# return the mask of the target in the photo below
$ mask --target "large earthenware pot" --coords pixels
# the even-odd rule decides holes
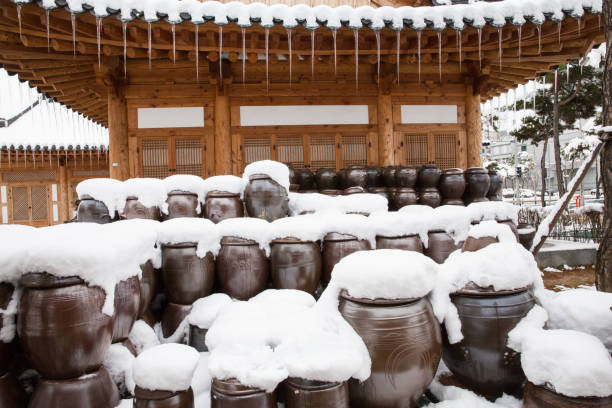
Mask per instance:
[[[463,196],[463,199],[466,205],[467,205],[473,202],[489,201],[486,196],[488,192],[490,183],[489,175],[487,170],[481,167],[473,167],[466,170],[464,174],[466,182],[466,189]]]
[[[368,166],[365,168],[366,170],[367,177],[366,182],[366,187],[369,188],[378,187],[382,186],[382,172],[380,168],[376,166]]]
[[[488,188],[487,197],[490,201],[501,201],[502,179],[500,174],[495,170],[489,170],[488,173],[490,181],[489,190]]]
[[[192,307],[192,304],[187,305],[177,304],[168,302],[165,307],[162,316],[161,324],[163,336],[168,337],[172,335],[191,311]],[[179,343],[183,342],[183,338],[177,340]]]
[[[359,194],[366,193],[365,189],[363,187],[359,186],[350,186],[352,187],[348,187],[342,191],[342,194],[345,195]]]
[[[396,236],[376,236],[376,249],[398,249],[423,253],[423,245],[419,236],[415,234],[410,235]]]
[[[194,395],[191,387],[186,390],[173,392],[156,390],[153,391],[141,388],[137,385],[134,391],[135,397],[133,401],[133,408],[194,408]]]
[[[319,193],[326,195],[332,196],[336,196],[344,194],[342,190],[334,189],[326,189],[324,190],[320,190]]]
[[[130,196],[126,198],[126,202],[123,213],[123,218],[128,219],[144,219],[159,220],[161,216],[160,208],[156,206],[146,207],[139,201],[137,197]]]
[[[517,227],[517,231],[520,243],[525,249],[530,250],[536,233],[536,231],[534,227],[528,224],[524,223],[519,223]]]
[[[290,186],[289,191],[292,192],[299,192],[299,184],[290,184]]]
[[[212,382],[211,393],[211,408],[277,408],[277,403],[276,392],[268,393],[262,390],[245,386],[235,379],[220,380],[215,378]]]
[[[352,253],[359,251],[372,249],[369,241],[365,240],[360,240],[353,235],[331,232],[326,235],[323,242],[322,249],[323,281],[325,284],[329,282],[334,266],[343,258]]]
[[[359,166],[355,165],[351,166],[347,169],[346,176],[346,183],[345,188],[353,187],[357,186],[360,187],[365,188],[367,184],[367,178],[368,178],[366,170],[364,166]]]
[[[612,407],[612,396],[604,397],[570,397],[557,393],[545,386],[538,386],[528,381],[524,389],[523,398],[523,407],[526,408],[606,408]]]
[[[203,329],[195,325],[189,325],[188,345],[194,348],[199,352],[207,352],[208,348],[205,342],[208,329]]]
[[[159,284],[157,274],[151,262],[147,261],[146,263],[141,265],[142,276],[140,282],[140,299],[139,316],[143,316],[148,309],[150,304],[158,290]]]
[[[163,216],[164,220],[183,217],[201,217],[198,213],[198,207],[200,206],[197,194],[179,190],[174,190],[168,193],[167,201],[168,207],[168,213]]]
[[[12,343],[6,343],[0,340],[0,376],[4,375],[9,369],[13,360],[14,354]],[[11,300],[14,293],[14,286],[11,284],[3,281],[0,285],[0,309],[6,310]],[[7,317],[2,313],[0,313],[0,331],[2,331],[4,321]],[[14,323],[14,315],[12,318],[12,323]]]
[[[319,245],[313,242],[307,242],[292,238],[285,238],[283,239],[276,239],[271,242],[270,265],[270,270],[273,284],[275,289],[297,289],[313,294],[319,284],[321,277],[322,266],[321,251]]]
[[[441,176],[439,181],[438,188],[442,196],[442,205],[465,205],[461,199],[465,191],[466,185],[464,175],[462,170],[457,168],[452,168],[444,171]]]
[[[387,201],[388,205],[387,206],[389,210],[392,205],[391,200],[391,198],[388,192],[388,188],[384,187],[376,186],[378,187],[372,187],[367,189],[368,192],[373,194],[377,194],[383,196]]]
[[[299,190],[310,190],[315,188],[315,180],[313,172],[309,169],[305,168],[295,170],[296,178],[299,185]]]
[[[21,385],[15,377],[13,373],[9,372],[8,373],[0,374],[0,407],[7,408],[26,408],[26,397]]]
[[[382,178],[385,186],[388,187],[395,187],[397,186],[396,181],[396,175],[398,166],[387,166],[382,169]]]
[[[110,214],[108,209],[104,203],[94,199],[90,195],[85,195],[79,199],[77,210],[77,222],[88,222],[102,224],[110,223],[114,220],[115,214]]]
[[[419,201],[418,199],[419,204],[423,205],[427,205],[433,208],[435,208],[439,206],[441,202],[441,197],[440,193],[436,187],[426,187],[428,188],[423,188],[419,190],[418,195]]]
[[[338,171],[337,172],[337,179],[338,187],[339,189],[343,189],[346,188],[346,175],[347,169],[345,168],[343,168]]]
[[[461,248],[461,244],[457,244],[449,234],[441,230],[428,231],[428,246],[424,250],[424,254],[439,264],[443,263],[450,254],[456,250]]]
[[[407,205],[412,205],[418,203],[418,196],[416,192],[413,188],[407,187],[397,187],[395,188],[391,188],[391,199],[393,202],[393,209],[397,210]]]
[[[127,339],[134,323],[138,318],[140,310],[140,282],[136,275],[125,280],[118,282],[115,288],[114,310],[113,323],[113,336],[112,343],[120,342]]]
[[[436,165],[432,164],[424,164],[419,173],[418,184],[421,189],[431,187],[437,187],[440,178],[442,173],[440,169]]]
[[[295,169],[289,164],[287,167],[288,167],[289,171],[289,178],[290,184],[294,184],[299,186]]]
[[[21,298],[17,328],[23,350],[35,368],[45,379],[70,379],[96,371],[102,364],[111,342],[113,329],[113,318],[101,312],[106,296],[103,290],[98,287],[88,286],[78,277],[59,278],[45,273],[29,273],[20,278],[20,285],[24,288]]]
[[[526,289],[521,289],[497,292],[473,286],[451,295],[451,300],[457,309],[462,328],[463,341],[451,345],[444,334],[443,359],[445,363],[459,381],[471,389],[490,398],[500,397],[502,393],[518,393],[525,379],[520,362],[520,355],[506,346],[508,333],[536,304],[533,295]]]
[[[213,256],[209,251],[202,259],[196,254],[197,248],[197,243],[193,242],[183,242],[185,243],[167,244],[162,245],[162,275],[165,289],[170,302],[180,304],[191,304],[200,298],[207,296],[211,293],[215,279],[215,265]]]
[[[413,167],[409,166],[398,166],[395,177],[397,186],[400,187],[406,187],[413,188],[416,183],[418,178],[418,174],[417,170]]]
[[[55,380],[41,379],[37,385],[31,400],[28,406],[30,408],[114,408],[120,403],[120,397],[118,389],[107,370],[103,366],[95,372],[83,377],[63,380]]]
[[[349,391],[347,382],[328,382],[307,380],[293,377],[289,377],[281,385],[284,398],[284,403],[286,408],[349,408]]]
[[[223,191],[210,191],[206,197],[204,211],[204,218],[211,220],[214,224],[228,218],[235,218],[244,217],[244,206],[243,202],[240,198],[240,195]]]
[[[337,188],[337,175],[335,169],[329,168],[321,168],[316,171],[315,178],[317,187],[319,191],[324,190],[333,190]]]
[[[265,174],[255,174],[250,176],[250,180],[245,190],[244,195],[247,212],[250,217],[261,218],[270,221],[288,216],[288,198],[287,191],[282,186]]]
[[[247,300],[256,295],[265,289],[268,281],[269,271],[269,267],[265,252],[261,249],[256,241],[234,237],[223,237],[221,241],[221,248],[216,261],[217,271],[218,287],[222,293],[225,293],[234,298],[241,300]]]
[[[434,315],[429,301],[425,298],[416,299],[374,300],[353,298],[343,291],[340,298],[339,311],[346,320],[363,340],[369,352],[372,362],[370,378],[363,382],[350,379],[349,384],[351,408],[404,408],[416,407],[417,401],[433,379],[439,363],[441,354],[441,338],[440,327]]]

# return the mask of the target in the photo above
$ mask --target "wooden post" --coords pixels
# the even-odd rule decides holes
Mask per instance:
[[[480,155],[482,148],[482,130],[480,106],[480,95],[474,93],[474,89],[472,85],[468,85],[467,89],[465,109],[466,113],[467,152],[467,167],[478,167],[482,166],[482,160]]]
[[[378,94],[377,101],[378,142],[378,166],[385,166],[395,164],[393,147],[394,143],[393,118],[392,111],[392,100],[390,92],[386,92],[381,89]]]
[[[71,219],[70,209],[69,186],[68,177],[66,168],[65,163],[62,162],[59,167],[59,195],[58,199],[59,221],[63,222],[67,221]]]
[[[215,101],[215,115],[214,119],[215,125],[215,172],[217,175],[228,174],[232,174],[232,148],[231,131],[230,127],[231,123],[230,98],[223,90],[217,90]]]
[[[125,85],[116,80],[110,79],[105,81],[108,91],[108,111],[109,145],[109,170],[111,179],[126,180],[130,176],[128,136],[127,106],[125,96]]]

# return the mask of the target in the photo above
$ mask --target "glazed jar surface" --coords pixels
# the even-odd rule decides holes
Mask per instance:
[[[191,387],[187,390],[172,392],[168,391],[148,390],[136,386],[134,393],[136,394],[133,403],[133,408],[194,408],[194,394]]]
[[[428,232],[428,245],[424,250],[424,254],[432,259],[439,264],[443,263],[453,251],[461,248],[461,244],[455,243],[455,241],[447,232],[437,230]]]
[[[12,343],[6,343],[0,340],[0,376],[4,375],[9,369],[12,362],[14,353]],[[6,310],[11,300],[14,293],[14,286],[11,284],[3,281],[0,285],[0,309]],[[2,313],[0,313],[0,332],[2,330],[6,316]]]
[[[421,189],[426,188],[437,187],[439,180],[441,176],[442,172],[436,165],[432,164],[424,164],[419,173],[418,180],[418,184]]]
[[[189,325],[189,331],[188,342],[189,346],[193,347],[200,352],[207,352],[208,348],[205,342],[206,336],[208,329],[203,329],[198,327],[194,325]]]
[[[269,273],[269,267],[267,258],[264,251],[260,248],[257,242],[240,238],[232,237],[223,237],[221,241],[221,247],[216,262],[218,286],[221,292],[240,300],[247,300],[256,295],[265,289],[268,281]]]
[[[370,243],[366,240],[360,240],[355,236],[347,234],[341,234],[332,232],[327,234],[324,239],[322,247],[323,283],[327,284],[331,278],[333,267],[343,258],[357,251],[368,250],[372,249]]]
[[[213,256],[209,251],[202,259],[196,254],[197,248],[197,243],[178,243],[176,244],[166,244],[162,245],[162,274],[164,285],[166,291],[170,302],[180,304],[191,304],[200,298],[207,296],[211,293],[215,279],[215,265]]]
[[[419,191],[418,196],[418,200],[419,204],[423,205],[427,205],[433,208],[435,208],[439,206],[441,202],[441,196],[437,188],[433,187],[429,187],[427,188],[423,188]]]
[[[299,188],[300,191],[305,190],[310,190],[314,189],[315,185],[315,177],[312,170],[305,168],[295,170],[296,177],[297,183],[300,187]]]
[[[273,284],[275,289],[298,289],[313,294],[317,288],[321,279],[322,267],[321,249],[318,244],[311,242],[307,242],[296,239],[278,239],[272,241],[271,245],[270,262],[270,270]]]
[[[473,202],[489,201],[486,197],[489,189],[490,181],[487,169],[479,167],[474,167],[466,170],[464,174],[466,182],[466,189],[464,193],[463,199],[466,205]]]
[[[280,386],[282,390],[284,398],[284,403],[286,408],[349,408],[349,395],[348,384],[345,382],[331,382],[313,381],[289,377]]]
[[[460,201],[465,191],[466,185],[464,175],[462,170],[457,168],[452,168],[444,171],[441,176],[439,182],[438,187],[443,199],[443,203],[452,200],[458,200]]]
[[[204,218],[210,219],[213,223],[217,223],[225,219],[232,218],[237,218],[244,217],[244,206],[243,202],[240,198],[240,195],[221,191],[214,191],[207,194],[204,210]]]
[[[416,183],[418,178],[418,174],[417,170],[413,167],[407,166],[398,166],[395,177],[397,187],[406,187],[413,188]]]
[[[279,184],[266,175],[256,174],[251,176],[244,193],[245,201],[247,212],[250,217],[260,218],[269,221],[288,216],[288,198],[286,190]]]
[[[488,172],[490,183],[489,188],[487,194],[487,198],[491,201],[501,201],[502,179],[500,175],[497,171],[493,170],[489,170]]]
[[[89,222],[93,223],[104,224],[112,222],[114,217],[109,214],[109,211],[105,204],[101,201],[95,200],[90,197],[85,197],[80,200],[77,209],[77,222]]]
[[[118,282],[115,288],[114,310],[113,323],[113,336],[112,343],[119,342],[127,339],[134,323],[137,319],[139,315],[141,305],[140,300],[140,282],[136,275],[125,280]]]
[[[338,188],[337,179],[337,175],[335,169],[329,168],[321,168],[316,171],[315,179],[317,187],[319,191],[324,190],[334,190]]]
[[[393,208],[397,210],[407,205],[412,205],[418,203],[418,196],[416,192],[413,188],[405,187],[398,187],[396,188],[390,189],[391,200],[393,201]]]
[[[0,373],[0,407],[15,408],[26,408],[26,397],[21,385],[17,380],[12,372],[8,372],[4,373]]]
[[[363,340],[369,352],[372,362],[370,377],[365,382],[349,379],[349,388],[351,408],[409,408],[417,406],[417,401],[433,379],[439,363],[441,354],[441,337],[440,328],[427,298],[414,299],[378,300],[356,299],[343,292],[340,297],[339,312]]]
[[[148,309],[150,304],[157,292],[159,284],[157,274],[150,260],[141,265],[142,276],[140,282],[140,299],[139,316],[143,316]]]
[[[197,194],[178,190],[174,190],[169,193],[166,201],[168,205],[168,214],[164,214],[163,218],[166,220],[176,218],[187,217],[196,218],[201,216],[198,212],[199,205]]]
[[[382,178],[385,186],[388,187],[395,187],[397,186],[396,179],[397,167],[399,166],[387,166],[382,169]]]
[[[211,391],[211,408],[277,408],[277,400],[275,392],[267,393],[262,390],[248,387],[241,384],[235,379],[222,380],[214,378],[212,382]]]
[[[376,236],[376,249],[398,249],[423,253],[423,245],[421,240],[418,235],[407,235],[403,236]]]
[[[382,171],[379,167],[373,166],[368,166],[365,168],[366,170],[367,177],[366,182],[366,187],[369,188],[378,187],[382,186],[383,181],[382,180]]]
[[[543,386],[538,386],[528,381],[524,389],[523,400],[523,407],[526,408],[606,408],[612,407],[612,396],[604,397],[569,397],[555,392]]]
[[[536,233],[536,230],[530,224],[519,223],[517,227],[517,233],[521,244],[525,249],[530,250]]]
[[[367,181],[368,177],[367,172],[364,166],[350,166],[346,171],[345,189],[352,187],[360,187],[365,188],[367,185]]]
[[[191,304],[187,305],[177,304],[168,302],[166,305],[162,314],[161,324],[162,330],[164,337],[169,337],[174,334],[176,330],[180,325],[183,320],[188,316],[192,308]],[[181,343],[185,340],[182,338],[177,340],[177,342]]]
[[[128,219],[144,219],[159,220],[161,217],[161,213],[159,207],[155,206],[151,207],[146,207],[135,197],[127,197],[125,206],[123,214],[123,218]]]

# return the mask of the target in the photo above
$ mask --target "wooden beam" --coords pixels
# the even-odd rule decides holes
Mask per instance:
[[[232,144],[230,131],[231,119],[230,99],[226,91],[218,90],[215,97],[215,103],[214,107],[215,113],[214,121],[215,125],[215,171],[217,175],[232,174]]]
[[[108,112],[109,146],[109,167],[110,177],[119,180],[126,180],[129,176],[128,133],[127,112],[127,106],[125,96],[125,84],[109,77],[106,82],[108,87]]]
[[[395,165],[394,154],[394,140],[392,108],[392,100],[390,92],[387,92],[382,90],[378,92],[377,101],[377,110],[378,132],[378,148],[379,166]]]
[[[480,94],[474,92],[473,85],[468,85],[467,89],[465,102],[466,114],[467,152],[467,167],[480,167],[482,164],[482,160],[480,155],[482,148],[482,130],[480,106]]]

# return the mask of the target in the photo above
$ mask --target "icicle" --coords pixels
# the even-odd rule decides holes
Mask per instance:
[[[533,83],[533,108],[535,112],[536,106],[536,101],[537,87],[537,83],[535,80]]]
[[[32,156],[33,164],[33,168],[36,168],[36,162],[35,149],[36,148],[32,147]]]
[[[375,31],[376,44],[377,48],[377,84],[380,85],[380,31]]]
[[[359,72],[358,63],[359,65],[358,58],[359,47],[358,42],[358,30],[353,28],[355,47],[355,80],[356,84],[355,85],[356,89],[358,89],[358,74]]]
[[[562,24],[562,21],[560,21],[557,23],[558,27],[558,42],[560,45],[561,41]]]
[[[49,53],[50,51],[50,10],[46,9],[48,10],[45,10],[46,16],[46,26],[47,44],[47,49]]]
[[[289,58],[288,56],[289,62],[289,84],[291,88],[292,82],[292,31],[291,29],[287,29],[288,52]],[[333,31],[333,32],[335,36],[335,31]]]
[[[196,80],[199,84],[199,25],[195,24],[195,50],[196,70]],[[243,30],[243,48],[244,46],[244,28]]]
[[[173,23],[171,24],[172,40],[172,46],[173,62],[174,66],[176,63],[176,35],[175,24]],[[221,25],[220,28],[221,30]]]
[[[459,70],[461,73],[462,69],[462,34],[461,30],[457,30],[457,44],[459,59]]]
[[[123,38],[123,62],[124,74],[124,78],[127,78],[127,23],[125,20],[122,24]]]
[[[522,26],[518,26],[518,60],[520,64],[521,58],[521,46],[522,30]]]
[[[555,69],[554,78],[554,90],[556,94],[557,91],[557,83],[558,73],[558,69]]]
[[[499,70],[501,73],[502,63],[502,56],[503,52],[502,47],[502,27],[498,28],[498,44],[499,64]]]
[[[337,30],[332,30],[333,43],[334,55],[334,75],[337,76],[337,43],[336,39],[337,35]]]
[[[438,59],[439,71],[440,83],[442,83],[442,61],[441,63],[442,57],[442,47],[441,36],[441,32],[438,31],[437,33],[438,41]]]
[[[570,65],[568,62],[566,65],[566,83],[569,83],[570,71]]]
[[[479,68],[482,69],[482,57],[481,53],[482,39],[482,28],[478,28],[478,52],[479,64]]]
[[[22,8],[21,4],[17,4],[17,13],[18,21],[19,33],[20,39],[22,36],[22,23],[21,8]],[[9,158],[10,156],[10,149],[8,150],[9,154]]]
[[[314,70],[315,52],[315,30],[311,30],[311,78],[314,82]]]
[[[399,85],[400,81],[400,36],[401,32],[399,29],[396,33],[397,42],[396,43],[396,60],[397,82]]]
[[[219,72],[221,84],[223,83],[223,79],[222,60],[222,46],[223,48],[222,32],[223,26],[220,25],[219,28]]]
[[[265,28],[265,55],[266,75],[266,89],[269,90],[269,60],[268,56],[269,48],[269,28]]]
[[[420,84],[421,80],[421,31],[417,31],[417,45],[418,65],[418,81]]]
[[[76,58],[76,16],[75,14],[71,14],[71,22],[72,32],[73,52],[73,58]]]
[[[148,22],[147,33],[148,31],[148,65],[150,71],[152,68],[152,43],[151,28],[151,24],[152,23]]]
[[[538,32],[538,54],[541,54],[542,46],[541,41],[542,37],[541,30],[541,25],[537,25],[536,27]]]

